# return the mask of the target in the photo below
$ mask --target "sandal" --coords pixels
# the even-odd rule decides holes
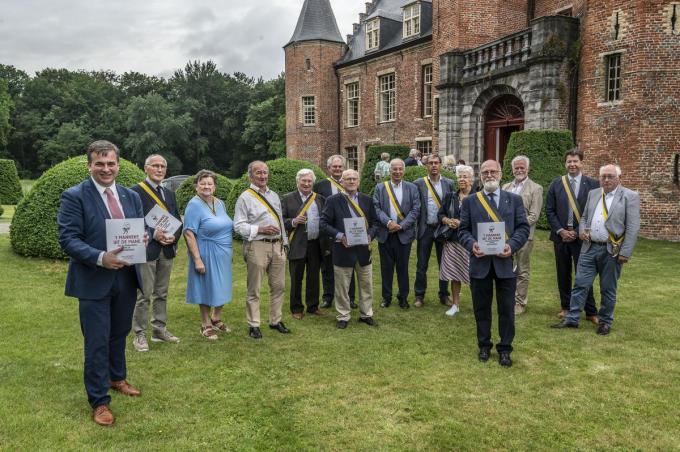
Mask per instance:
[[[231,329],[221,320],[215,320],[211,319],[212,326],[213,330],[217,331],[218,330],[227,333],[231,332]]]
[[[200,331],[202,336],[207,339],[213,341],[217,340],[218,338],[217,334],[214,332],[213,327],[209,326],[201,326],[201,327]]]

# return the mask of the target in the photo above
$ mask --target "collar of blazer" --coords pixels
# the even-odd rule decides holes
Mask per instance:
[[[101,195],[91,178],[87,180],[86,187],[95,204],[105,219],[112,219],[106,205],[105,205]],[[116,184],[116,191],[118,195],[118,201],[125,217],[129,219],[131,215],[127,200],[128,200],[127,194],[125,192],[125,188],[118,184]]]

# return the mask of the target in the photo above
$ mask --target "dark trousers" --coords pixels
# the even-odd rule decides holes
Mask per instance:
[[[409,292],[409,260],[411,248],[411,243],[406,244],[402,244],[399,239],[397,233],[388,234],[387,240],[383,243],[379,243],[379,249],[382,285],[382,299],[391,302],[393,278],[396,266],[397,281],[399,291],[397,297],[401,303],[407,300]]]
[[[322,297],[324,301],[332,302],[334,298],[335,283],[334,278],[334,272],[332,254],[329,253],[323,256],[321,268],[323,288],[323,293]],[[349,287],[349,301],[354,303],[356,290],[355,287],[355,281],[356,277],[354,271],[353,271]]]
[[[415,295],[424,297],[427,289],[427,272],[433,244],[436,252],[438,266],[440,266],[443,252],[443,243],[434,240],[434,233],[436,226],[427,225],[423,236],[417,242],[417,263],[416,278],[414,287]],[[446,297],[449,295],[448,282],[439,280],[439,298]]]
[[[307,305],[307,313],[317,312],[319,304],[319,274],[321,262],[321,251],[319,239],[307,241],[307,251],[306,258],[289,260],[289,268],[291,277],[290,298],[290,309],[292,313],[301,313],[305,310],[302,301],[302,281],[306,271],[306,286],[305,301]]]
[[[576,273],[582,243],[579,239],[573,242],[554,242],[554,247],[556,266],[558,287],[560,296],[561,310],[570,310],[570,304],[572,288],[572,271]],[[592,316],[597,315],[597,309],[595,303],[592,287],[588,291],[584,310],[587,316]]]
[[[514,313],[516,278],[497,278],[492,264],[488,275],[483,279],[470,278],[470,284],[477,330],[478,347],[483,348],[491,348],[493,344],[491,340],[492,312],[493,288],[495,281],[498,319],[498,328],[500,340],[496,347],[498,352],[511,352],[513,339],[515,334]]]
[[[110,293],[104,298],[95,300],[87,299],[79,299],[79,309],[81,329],[84,339],[84,382],[89,402],[92,408],[102,405],[109,404],[111,399],[108,393],[110,386],[109,381],[117,381],[126,379],[126,360],[125,356],[126,338],[131,329],[132,318],[135,306],[137,291],[137,285],[134,267],[125,267],[117,272],[115,281]]]

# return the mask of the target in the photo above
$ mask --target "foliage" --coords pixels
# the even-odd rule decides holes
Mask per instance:
[[[58,231],[56,221],[61,195],[64,190],[83,181],[88,177],[87,158],[83,155],[66,160],[47,171],[36,181],[31,190],[21,201],[18,205],[11,224],[10,237],[12,246],[15,252],[24,256],[35,256],[51,258],[66,258],[58,242]],[[141,170],[129,161],[120,158],[120,170],[116,183],[125,186],[130,186],[143,180],[145,176]]]
[[[0,207],[0,218],[4,213],[4,208],[1,204]]]
[[[193,175],[182,182],[182,183],[178,188],[175,193],[179,211],[183,216],[187,203],[196,195],[195,186],[194,188],[195,175]],[[234,185],[229,179],[222,175],[217,174],[216,187],[215,196],[219,199],[223,200],[225,203]]]
[[[398,158],[405,159],[408,155],[411,148],[405,145],[380,145],[378,146],[371,146],[367,149],[364,163],[362,171],[359,190],[363,193],[372,193],[373,190],[376,184],[374,177],[374,172],[377,162],[380,161],[380,154],[386,152],[390,155],[390,159]]]
[[[14,160],[0,159],[0,204],[17,204],[22,196],[22,190],[20,181]]]
[[[564,153],[574,147],[572,136],[570,130],[526,130],[512,133],[505,156],[503,166],[503,179],[505,183],[513,180],[511,162],[516,155],[526,155],[530,160],[530,170],[529,177],[535,182],[543,186],[544,202],[542,211],[537,224],[537,228],[544,229],[550,229],[545,213],[545,201],[550,183],[558,176],[564,173]]]
[[[13,103],[10,97],[8,89],[8,83],[6,80],[0,79],[0,151],[3,151],[8,143],[10,134],[12,127],[10,123],[10,115],[13,107]]]

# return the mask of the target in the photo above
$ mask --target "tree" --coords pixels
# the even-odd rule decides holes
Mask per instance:
[[[10,116],[13,104],[8,91],[8,84],[6,80],[0,78],[0,152],[4,151],[9,141],[9,136],[12,129],[10,122]]]
[[[38,156],[40,163],[39,168],[45,170],[71,157],[84,154],[88,143],[92,141],[92,137],[84,131],[82,127],[71,122],[61,124],[56,136],[42,143],[38,151]]]

